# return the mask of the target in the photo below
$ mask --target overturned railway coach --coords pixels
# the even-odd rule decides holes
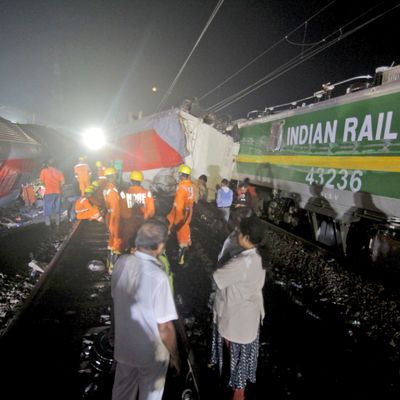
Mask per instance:
[[[352,92],[350,87],[344,95],[326,100],[239,123],[240,133],[240,150],[237,160],[237,175],[239,179],[248,176],[257,185],[264,204],[266,217],[277,223],[284,223],[294,226],[307,222],[311,227],[316,240],[329,245],[339,245],[345,254],[364,249],[376,260],[398,252],[400,241],[400,70],[398,66],[379,71],[372,84],[366,83],[363,89]]]
[[[25,183],[31,179],[33,171],[39,164],[39,158],[43,147],[34,139],[23,130],[20,126],[0,117],[0,207],[5,207],[18,197],[21,191],[21,184]]]

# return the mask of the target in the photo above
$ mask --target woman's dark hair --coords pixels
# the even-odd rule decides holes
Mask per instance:
[[[206,175],[202,174],[204,175],[200,175],[198,179],[201,180],[205,181],[203,182],[207,182],[207,180],[208,180]]]
[[[143,248],[149,250],[156,250],[159,244],[166,241],[167,237],[168,230],[166,224],[154,219],[145,222],[139,229],[136,236],[135,244],[137,248]]]
[[[256,216],[254,215],[246,218],[243,218],[240,222],[239,229],[242,234],[249,237],[250,242],[257,247],[263,244],[265,236],[265,227],[261,220]]]

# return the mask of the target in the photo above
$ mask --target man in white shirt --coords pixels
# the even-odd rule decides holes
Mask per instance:
[[[168,363],[180,373],[180,358],[178,353],[175,328],[172,321],[178,318],[168,278],[164,271],[160,268],[160,262],[156,259],[164,250],[168,227],[156,221],[149,221],[144,223],[137,233],[135,244],[137,249],[134,255],[125,255],[119,258],[112,273],[111,282],[111,292],[113,299],[113,312],[115,332],[114,343],[114,357],[117,363],[112,400],[131,400],[136,398],[138,391],[140,400],[161,400],[163,394]]]

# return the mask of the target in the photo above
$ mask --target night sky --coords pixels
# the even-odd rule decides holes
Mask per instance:
[[[0,43],[0,105],[25,111],[30,115],[34,114],[37,122],[52,126],[80,130],[89,125],[108,125],[125,120],[129,113],[136,115],[142,110],[144,116],[154,113],[206,24],[219,0],[91,0],[2,0],[1,4]],[[225,0],[187,64],[175,87],[162,109],[180,105],[185,98],[201,97],[260,54],[275,44],[274,48],[229,82],[202,100],[201,105],[206,109],[251,84],[300,54],[329,35],[334,38],[339,36],[333,33],[372,7],[364,1],[336,1],[319,15],[308,22],[306,30],[300,25],[332,1]],[[399,63],[400,11],[399,7],[306,61],[239,101],[220,111],[235,119],[246,116],[248,111],[287,102],[308,96],[320,89],[322,83],[335,82],[361,74],[373,74],[375,67]],[[399,3],[400,2],[377,2],[374,9],[342,30],[343,34]],[[292,45],[282,38],[298,27],[288,38]],[[155,85],[161,89],[155,93],[150,90]]]

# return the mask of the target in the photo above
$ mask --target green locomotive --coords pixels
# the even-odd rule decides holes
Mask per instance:
[[[355,90],[350,87],[343,96],[331,97],[334,85],[324,85],[324,90],[315,94],[317,102],[274,113],[269,109],[251,120],[239,121],[240,139],[240,151],[236,161],[237,179],[249,177],[256,186],[263,201],[265,216],[276,223],[296,226],[307,221],[316,240],[329,245],[339,245],[345,254],[362,247],[376,260],[398,253],[400,246],[400,67],[378,69],[372,81],[364,80]]]

